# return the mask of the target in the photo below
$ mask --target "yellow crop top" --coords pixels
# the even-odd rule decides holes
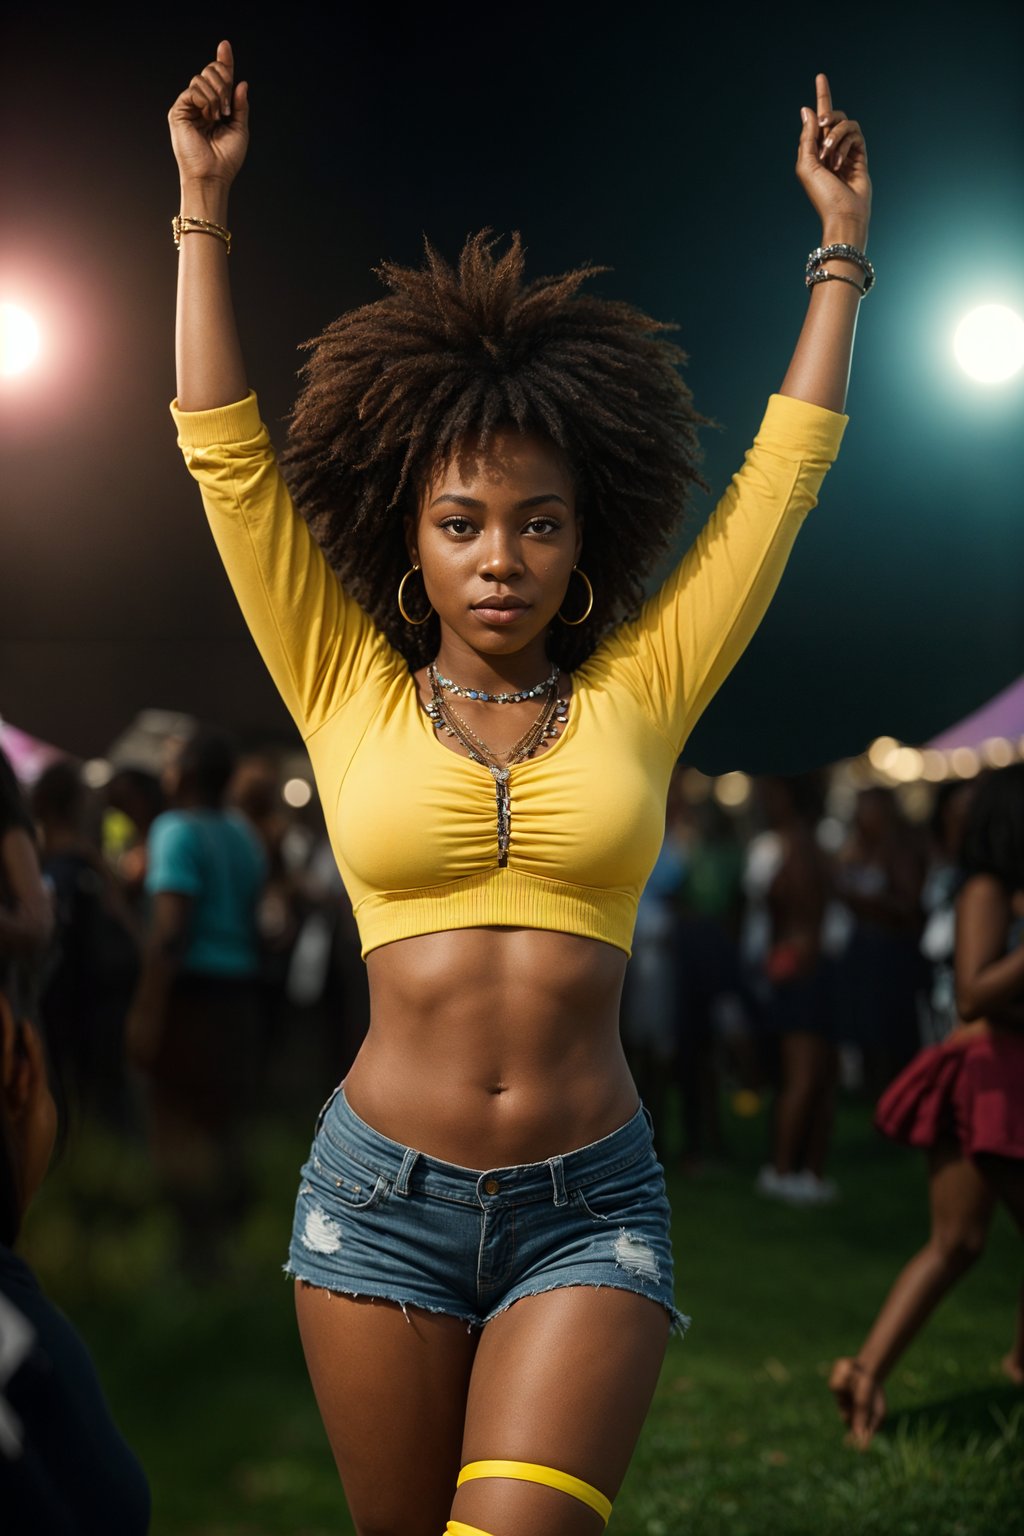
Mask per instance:
[[[341,586],[287,492],[252,393],[244,401],[204,412],[172,410],[188,467],[198,482],[217,547],[251,633],[309,751],[334,853],[354,908],[364,955],[391,941],[443,930],[485,926],[532,927],[591,937],[630,951],[638,899],[661,847],[669,777],[693,726],[746,647],[773,596],[800,526],[838,450],[848,417],[787,396],[772,395],[754,445],[692,547],[634,620],[620,624],[574,674],[568,720],[559,739],[543,753],[511,768],[511,839],[507,867],[498,867],[494,782],[487,766],[456,754],[437,739],[406,662]]]

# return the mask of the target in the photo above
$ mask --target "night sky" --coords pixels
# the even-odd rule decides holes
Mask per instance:
[[[245,631],[175,445],[171,417],[177,180],[165,120],[171,101],[227,35],[252,92],[252,147],[232,201],[232,275],[249,374],[278,443],[294,392],[299,345],[340,312],[383,292],[370,270],[382,257],[418,261],[423,231],[451,258],[471,229],[522,230],[530,276],[593,260],[615,268],[594,286],[677,322],[698,407],[724,426],[705,435],[706,514],[738,465],[785,370],[807,305],[802,266],[821,229],[794,173],[800,105],[812,105],[815,71],[829,73],[836,105],[863,124],[875,190],[869,251],[879,275],[861,310],[843,447],[761,632],[693,735],[686,757],[707,771],[796,769],[858,752],[880,732],[922,742],[1024,671],[1024,374],[1006,386],[977,386],[958,370],[949,348],[955,322],[974,304],[997,300],[1024,310],[1024,6],[984,4],[853,8],[707,6],[704,20],[666,5],[584,6],[279,7],[275,26],[255,21],[253,6],[177,6],[167,12],[36,6],[4,22],[0,45],[0,295],[36,310],[47,334],[45,367],[0,390],[0,711],[10,722],[83,756],[100,754],[140,707],[180,709],[287,742],[298,740]]]

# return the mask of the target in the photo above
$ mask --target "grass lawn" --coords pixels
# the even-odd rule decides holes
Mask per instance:
[[[876,1137],[861,1106],[842,1108],[832,1169],[844,1196],[834,1208],[800,1211],[761,1201],[750,1191],[765,1134],[764,1117],[726,1120],[734,1160],[696,1180],[671,1176],[679,1305],[695,1319],[688,1339],[671,1343],[657,1397],[608,1529],[617,1536],[861,1536],[1007,1536],[1024,1530],[1024,1394],[999,1374],[998,1361],[1009,1345],[1023,1260],[1019,1238],[1001,1211],[984,1259],[946,1302],[889,1382],[890,1420],[866,1455],[847,1448],[824,1381],[833,1356],[855,1348],[896,1269],[926,1236],[923,1160]],[[52,1297],[70,1313],[93,1352],[116,1417],[149,1474],[154,1496],[153,1536],[344,1536],[352,1531],[305,1373],[283,1263],[298,1167],[308,1148],[309,1126],[266,1126],[257,1140],[265,1204],[250,1221],[239,1244],[236,1275],[198,1288],[177,1276],[169,1262],[173,1235],[154,1199],[145,1157],[91,1134],[56,1168],[30,1217],[21,1247]]]

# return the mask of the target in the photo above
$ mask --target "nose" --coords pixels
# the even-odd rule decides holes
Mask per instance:
[[[482,576],[498,582],[505,581],[524,570],[519,538],[515,534],[507,530],[496,528],[487,532],[480,541],[478,571]]]

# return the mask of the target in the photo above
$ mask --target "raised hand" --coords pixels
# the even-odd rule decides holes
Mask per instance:
[[[226,189],[237,174],[244,160],[248,143],[248,121],[249,111],[247,82],[234,83],[234,62],[231,44],[225,40],[218,45],[216,58],[197,75],[175,101],[168,115],[172,143],[182,182],[221,182]]]
[[[864,137],[859,125],[840,110],[833,109],[828,77],[820,72],[816,77],[817,109],[801,108],[803,127],[800,137],[796,169],[798,177],[825,226],[839,224],[868,225],[871,209],[871,188]]]

